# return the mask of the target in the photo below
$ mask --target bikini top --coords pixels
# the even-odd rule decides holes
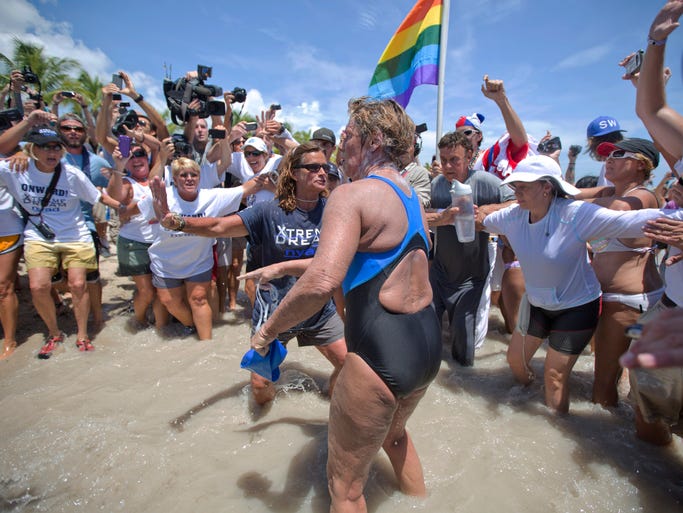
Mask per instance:
[[[396,193],[404,206],[408,221],[408,229],[401,243],[392,249],[384,252],[356,252],[342,284],[344,294],[377,276],[381,271],[389,266],[400,256],[415,234],[419,234],[423,239],[425,246],[425,253],[429,249],[429,239],[424,229],[420,206],[420,200],[412,189],[410,198],[403,191],[390,180],[376,175],[371,175],[366,178],[380,180],[390,185]]]
[[[655,251],[654,244],[648,246],[634,247],[627,246],[618,239],[608,239],[603,238],[589,241],[593,253],[624,252],[632,252],[642,254]],[[643,186],[637,186],[624,193],[624,196],[635,190],[642,189],[653,194],[655,193]]]

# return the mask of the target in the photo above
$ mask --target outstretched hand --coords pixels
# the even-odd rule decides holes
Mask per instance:
[[[652,239],[678,248],[683,250],[683,221],[674,220],[670,218],[662,217],[647,222],[643,230],[645,236]]]
[[[667,38],[669,34],[675,30],[680,24],[678,20],[683,13],[683,0],[669,0],[662,8],[656,16],[651,25],[649,36],[656,40],[663,40]]]
[[[162,179],[156,175],[149,183],[153,198],[153,208],[158,221],[165,228],[170,228],[173,224],[173,216],[169,209],[168,204],[165,184]]]

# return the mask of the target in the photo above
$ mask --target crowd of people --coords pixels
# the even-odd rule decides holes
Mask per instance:
[[[570,147],[568,169],[559,168],[560,146],[550,133],[535,141],[512,106],[503,82],[485,76],[481,92],[497,106],[507,131],[491,144],[484,145],[481,113],[463,114],[439,141],[429,169],[420,164],[420,129],[393,100],[351,99],[348,123],[339,136],[326,127],[316,130],[306,142],[298,143],[275,115],[280,106],[271,106],[254,124],[232,121],[236,91],[224,93],[221,114],[209,114],[199,98],[183,98],[184,133],[170,134],[160,114],[139,94],[127,73],[103,88],[100,111],[93,114],[82,95],[58,92],[49,107],[23,95],[25,74],[13,70],[4,106],[20,113],[0,137],[0,246],[0,319],[4,333],[3,360],[14,353],[19,306],[14,287],[20,260],[24,260],[34,306],[45,326],[46,338],[36,356],[47,360],[68,338],[59,327],[60,290],[69,289],[77,328],[75,346],[83,352],[95,350],[96,333],[104,326],[99,259],[111,255],[114,240],[119,275],[131,278],[135,286],[130,323],[137,329],[179,322],[185,335],[211,340],[213,319],[235,306],[240,277],[251,307],[252,348],[265,357],[274,340],[315,346],[331,363],[328,474],[333,511],[364,511],[363,489],[373,457],[382,447],[392,463],[401,491],[418,496],[426,494],[422,467],[405,425],[440,368],[443,331],[454,361],[472,367],[487,334],[490,305],[500,307],[510,337],[507,358],[514,380],[527,385],[536,377],[530,361],[547,340],[543,377],[546,406],[559,413],[569,412],[571,371],[580,356],[594,352],[593,402],[610,408],[619,405],[618,381],[630,379],[638,437],[656,444],[667,444],[683,407],[683,262],[683,177],[683,116],[667,106],[664,89],[671,72],[664,68],[665,40],[677,28],[683,2],[670,0],[652,22],[639,74],[626,77],[636,85],[636,111],[652,139],[625,138],[617,119],[600,114],[587,125],[586,154],[604,164],[592,183],[575,182],[578,148]],[[461,242],[453,223],[461,210],[451,205],[453,184],[471,187],[477,232],[472,242]],[[252,371],[251,390],[259,406],[275,399],[272,380]],[[661,157],[669,169],[666,181],[654,188],[650,176]],[[82,110],[60,113],[60,103],[71,97]],[[132,99],[138,109],[128,109],[121,96]]]

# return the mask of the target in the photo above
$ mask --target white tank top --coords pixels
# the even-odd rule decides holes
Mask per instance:
[[[129,222],[121,226],[120,231],[120,236],[135,241],[151,244],[156,238],[158,233],[159,227],[158,221],[154,218],[150,220],[146,220],[139,214],[131,218]],[[133,189],[133,202],[136,203],[148,196],[152,196],[149,186],[142,185],[129,177],[122,178],[130,183]]]

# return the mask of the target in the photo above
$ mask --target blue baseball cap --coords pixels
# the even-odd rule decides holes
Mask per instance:
[[[625,132],[621,130],[618,122],[615,118],[608,116],[600,116],[591,121],[587,128],[587,138],[605,135],[614,132]]]

